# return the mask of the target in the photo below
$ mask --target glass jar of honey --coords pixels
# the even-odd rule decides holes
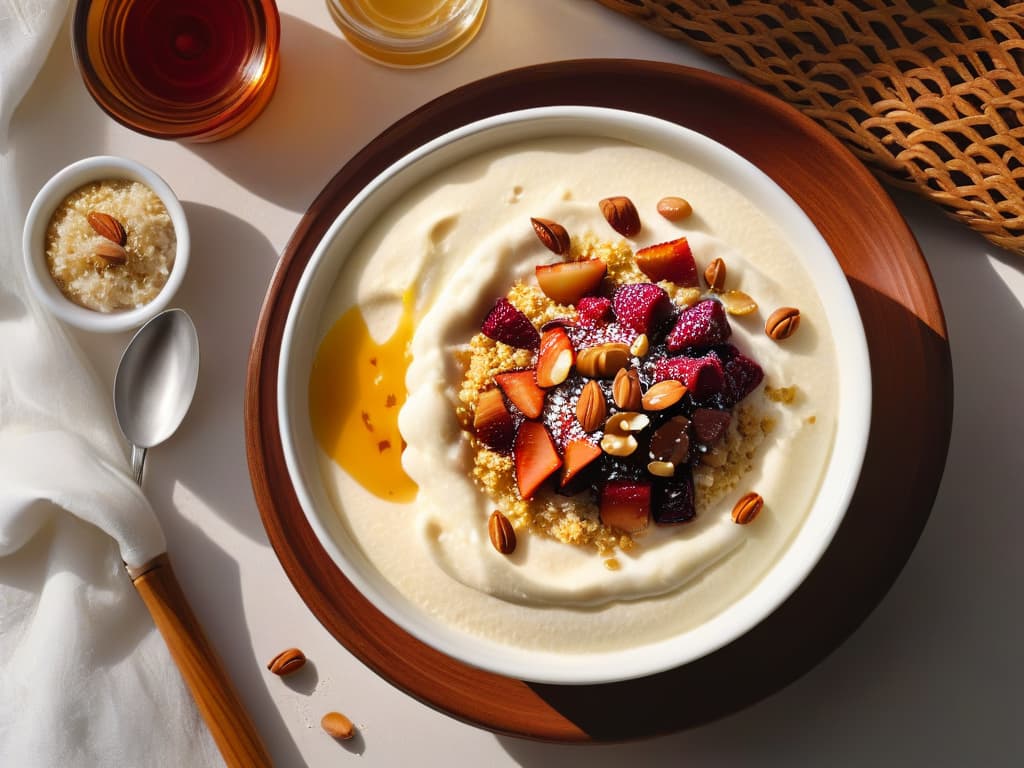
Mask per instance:
[[[481,27],[487,8],[487,0],[327,0],[327,6],[335,22],[351,45],[363,54],[380,63],[403,67],[419,67],[434,64],[453,56],[472,40]]]
[[[137,132],[159,138],[198,142],[216,141],[236,133],[254,120],[268,103],[278,80],[280,23],[275,0],[79,0],[74,13],[72,35],[75,58],[88,90],[99,106],[117,121]]]

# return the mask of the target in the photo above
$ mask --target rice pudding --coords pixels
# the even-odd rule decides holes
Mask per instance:
[[[77,304],[93,311],[105,313],[125,311],[144,306],[156,298],[166,283],[174,265],[177,240],[171,217],[159,196],[144,183],[127,179],[105,179],[86,184],[70,193],[61,201],[49,222],[45,237],[46,262],[50,275],[64,296]]]
[[[325,308],[309,392],[323,480],[344,525],[367,559],[398,592],[437,620],[473,635],[522,648],[564,652],[611,651],[664,639],[706,622],[751,589],[786,549],[815,498],[835,437],[836,364],[830,329],[813,284],[780,228],[737,190],[678,158],[628,143],[582,137],[542,139],[483,153],[456,164],[409,191],[354,244]],[[594,258],[601,251],[629,254],[685,236],[700,274],[717,258],[728,266],[728,283],[756,300],[757,310],[730,318],[731,342],[763,370],[763,381],[746,396],[747,415],[736,412],[732,426],[737,455],[727,476],[696,468],[696,515],[688,522],[568,544],[554,531],[508,509],[518,540],[510,555],[496,551],[487,532],[497,499],[480,480],[478,443],[466,427],[464,394],[471,343],[497,299],[515,289],[537,291],[536,267],[565,261],[544,247],[530,223],[531,216],[557,222],[571,232],[577,257]],[[633,201],[643,223],[639,233],[624,238],[612,228],[596,201],[622,195]],[[800,331],[781,343],[765,334],[765,322],[775,307],[800,307]],[[751,490],[764,498],[764,509],[750,525],[736,525],[732,509]],[[668,196],[685,196],[694,214],[678,222],[657,214],[658,202]],[[676,306],[708,296],[680,290],[666,291]],[[522,355],[514,367],[535,365],[532,356]],[[702,487],[701,471],[713,482]]]

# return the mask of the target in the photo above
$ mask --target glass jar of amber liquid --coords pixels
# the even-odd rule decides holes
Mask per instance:
[[[453,56],[472,40],[481,27],[487,8],[487,0],[325,0],[335,22],[348,40],[358,51],[383,64],[404,67],[419,67],[434,64]]]
[[[280,23],[275,0],[78,0],[73,21],[73,46],[80,72],[93,98],[111,117],[135,131],[159,138],[199,142],[220,140],[237,132],[257,117],[270,100],[278,78]]]

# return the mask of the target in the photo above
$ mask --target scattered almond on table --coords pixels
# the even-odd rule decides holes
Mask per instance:
[[[268,662],[267,669],[276,675],[283,676],[291,674],[297,671],[304,666],[307,660],[305,655],[300,649],[294,648],[289,648],[280,653]]]
[[[354,737],[355,731],[355,727],[349,718],[340,712],[333,711],[324,715],[321,720],[321,725],[324,731],[334,738],[341,740],[348,740]]]

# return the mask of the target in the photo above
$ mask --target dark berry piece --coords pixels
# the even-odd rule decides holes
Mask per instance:
[[[529,319],[506,298],[502,297],[495,304],[485,319],[481,327],[482,332],[488,337],[515,347],[527,349],[538,349],[540,342],[540,335]]]

